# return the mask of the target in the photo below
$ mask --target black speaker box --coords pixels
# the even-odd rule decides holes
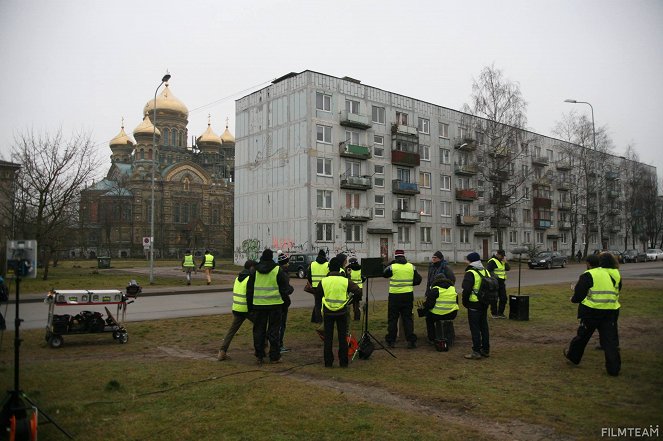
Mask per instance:
[[[362,276],[369,278],[383,277],[384,269],[383,260],[380,256],[376,258],[365,258],[361,259],[361,264]]]
[[[518,320],[525,321],[529,320],[529,296],[525,295],[521,295],[519,296],[509,296],[509,319],[514,320]]]

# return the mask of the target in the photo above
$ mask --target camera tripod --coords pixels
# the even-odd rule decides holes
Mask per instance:
[[[377,339],[369,330],[369,322],[368,318],[369,302],[368,298],[369,288],[369,282],[370,278],[367,278],[365,283],[366,285],[366,300],[364,304],[364,321],[362,327],[362,334],[358,342],[360,350],[362,346],[362,342],[368,340],[372,340],[380,347],[390,354],[393,358],[397,358],[394,354]],[[358,349],[353,355],[353,360],[357,355],[360,351]]]
[[[18,440],[26,440],[37,439],[37,435],[38,415],[41,414],[61,432],[70,439],[75,439],[69,433],[60,426],[49,416],[37,407],[35,403],[20,390],[19,383],[19,368],[20,348],[21,340],[19,336],[20,322],[23,321],[19,317],[20,277],[16,271],[15,280],[16,284],[15,313],[14,362],[14,390],[8,391],[0,411],[0,430],[7,431],[10,435],[10,439]]]

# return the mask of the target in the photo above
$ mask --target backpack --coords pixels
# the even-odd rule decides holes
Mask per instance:
[[[481,276],[481,281],[478,292],[476,293],[479,303],[483,305],[490,305],[495,302],[498,298],[499,287],[499,283],[496,277],[491,275],[485,276],[478,271],[475,272]]]

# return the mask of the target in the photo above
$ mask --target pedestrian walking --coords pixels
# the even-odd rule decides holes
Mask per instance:
[[[191,285],[191,273],[195,271],[195,263],[193,255],[191,254],[191,250],[187,249],[183,258],[182,263],[182,268],[185,273],[187,285]]]
[[[249,312],[248,308],[246,295],[249,276],[255,272],[255,268],[256,262],[252,260],[247,260],[244,265],[244,268],[235,279],[233,286],[233,299],[232,310],[233,320],[230,327],[222,341],[217,357],[219,361],[223,361],[229,358],[227,352],[231,342],[236,333],[247,319],[253,323],[254,319],[254,314]]]
[[[207,285],[211,285],[211,278],[212,272],[215,268],[215,257],[210,251],[206,249],[205,252],[203,262],[201,262],[199,269],[204,268],[204,272],[206,276],[207,281]]]

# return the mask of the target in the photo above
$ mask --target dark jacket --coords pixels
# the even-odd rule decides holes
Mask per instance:
[[[360,301],[362,297],[362,289],[356,284],[350,280],[348,280],[348,287],[347,291],[352,294],[352,299],[347,303],[349,304],[354,301]],[[324,305],[322,305],[323,311],[323,315],[342,315],[346,313],[346,308],[344,308],[339,311],[332,311],[327,309]],[[323,285],[321,282],[316,289],[316,295],[318,295],[322,298],[324,295],[324,290]],[[345,277],[344,273],[336,272],[330,272],[327,276],[338,276]]]
[[[462,303],[465,308],[470,309],[477,310],[486,309],[489,305],[483,305],[478,302],[472,302],[468,299],[472,293],[475,281],[475,273],[469,270],[481,270],[485,269],[480,261],[475,262],[466,267],[464,277],[461,285],[462,291]]]
[[[306,277],[310,285],[311,283],[312,285],[311,272],[311,266],[309,265],[306,272]],[[326,258],[318,255],[314,261],[320,264],[323,264],[328,261]]]
[[[255,273],[250,275],[247,284],[247,304],[249,311],[254,310],[269,310],[282,307],[282,305],[254,305],[253,303],[254,287],[256,274]],[[288,297],[292,288],[289,283],[287,274],[283,270],[281,267],[277,274],[277,283],[279,292],[284,303],[288,301]],[[271,260],[261,260],[256,266],[256,273],[266,274],[270,273],[278,265]]]
[[[287,309],[291,304],[290,296],[294,291],[294,287],[289,283],[290,278],[288,270],[286,265],[282,265],[284,266],[281,266],[281,271],[283,272],[288,284],[287,296],[283,299],[284,303],[283,307]]]
[[[434,308],[436,301],[439,296],[438,290],[434,290],[428,289],[425,295],[425,300],[423,304],[423,308],[427,310]],[[430,286],[437,286],[445,289],[454,286],[454,282],[450,280],[443,274],[438,274],[432,282]],[[458,303],[458,299],[456,297],[456,303]]]
[[[402,256],[398,256],[386,267],[383,273],[383,278],[392,278],[393,274],[391,266],[394,263],[403,264],[407,263],[406,258]],[[414,271],[413,282],[413,286],[417,286],[421,284],[422,280],[423,280],[421,276],[417,271],[415,266]]]
[[[426,295],[427,295],[436,277],[440,275],[444,275],[447,280],[451,281],[451,283],[455,285],[456,279],[455,275],[448,266],[448,261],[440,261],[438,262],[429,264],[427,282],[426,291]]]
[[[609,310],[595,309],[587,306],[581,303],[586,297],[590,288],[593,286],[593,279],[590,273],[585,272],[579,276],[578,281],[575,286],[574,293],[570,302],[579,304],[577,316],[580,319],[613,319],[619,314],[619,310]],[[621,279],[617,287],[621,292],[622,284]]]

